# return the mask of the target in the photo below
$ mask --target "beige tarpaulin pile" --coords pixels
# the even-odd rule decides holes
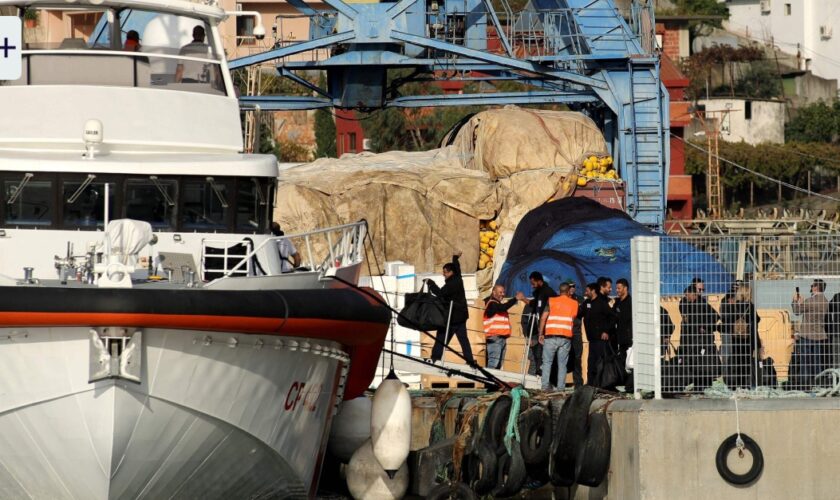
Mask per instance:
[[[324,159],[284,170],[279,177],[275,217],[289,234],[367,219],[379,265],[388,260],[402,260],[414,264],[418,272],[433,272],[450,259],[454,250],[463,250],[462,264],[465,272],[471,272],[477,268],[479,221],[496,218],[503,231],[512,231],[525,213],[550,199],[571,194],[578,166],[585,154],[606,152],[603,136],[593,122],[579,113],[529,110],[513,107],[476,113],[458,132],[451,146],[431,151],[346,155],[339,159]]]
[[[502,231],[512,231],[526,213],[551,199],[569,196],[574,190],[578,167],[588,154],[603,154],[607,152],[603,135],[594,122],[578,112],[538,110],[507,106],[475,114],[458,132],[452,143],[466,160],[464,164],[465,168],[485,171],[498,182],[501,207],[498,222]]]

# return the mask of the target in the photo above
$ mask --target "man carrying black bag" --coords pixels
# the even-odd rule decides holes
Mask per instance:
[[[441,299],[449,317],[448,327],[441,328],[437,330],[435,343],[432,350],[431,359],[434,363],[442,359],[444,348],[455,334],[461,346],[463,355],[468,365],[472,366],[476,365],[467,334],[466,323],[469,315],[459,260],[461,254],[460,250],[457,254],[453,255],[452,262],[443,266],[443,275],[445,279],[444,287],[439,287],[431,280],[425,280],[430,292]]]

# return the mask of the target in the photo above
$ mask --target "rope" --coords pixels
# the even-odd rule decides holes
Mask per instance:
[[[835,368],[831,368],[823,371],[815,377],[815,381],[824,376],[830,375],[832,379],[832,387],[815,392],[817,397],[828,397],[840,395],[840,369]]]
[[[517,443],[521,443],[521,439],[517,423],[521,408],[521,399],[530,397],[527,391],[521,386],[517,386],[511,390],[512,405],[509,414],[506,432],[504,439],[504,443],[507,450],[508,454],[512,456],[512,438],[516,438]]]
[[[736,433],[737,437],[735,443],[741,457],[743,457],[744,443],[741,437],[739,411],[737,394],[733,392],[733,399],[735,403],[736,423]]]

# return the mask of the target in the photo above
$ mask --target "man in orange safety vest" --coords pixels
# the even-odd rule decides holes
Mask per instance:
[[[558,296],[549,299],[547,308],[540,319],[540,340],[543,344],[542,371],[541,387],[545,391],[550,391],[556,389],[551,386],[550,377],[552,366],[556,357],[558,362],[557,390],[564,390],[566,381],[567,364],[571,348],[573,333],[574,321],[578,312],[578,302],[570,296],[570,289],[568,283],[562,283],[558,289]]]
[[[506,341],[511,333],[511,325],[508,310],[517,303],[517,299],[513,298],[504,303],[505,289],[504,285],[495,285],[490,295],[485,301],[485,309],[483,319],[484,331],[486,339],[487,368],[500,369],[503,361],[506,349]]]

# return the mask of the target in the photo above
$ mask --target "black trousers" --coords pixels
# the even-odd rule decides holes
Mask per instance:
[[[572,373],[574,384],[577,387],[584,385],[582,373],[582,361],[583,347],[582,334],[579,329],[574,329],[571,346],[571,351],[567,365],[567,373]]]
[[[608,346],[608,341],[599,339],[595,340],[591,340],[589,343],[588,363],[587,370],[587,384],[591,385],[595,379],[599,362],[602,358],[606,357],[609,351]]]
[[[457,338],[461,347],[463,355],[468,364],[475,364],[471,348],[467,334],[466,322],[451,324],[448,338],[446,338],[446,329],[437,329],[435,343],[432,350],[431,359],[435,361],[442,359],[443,355],[444,347],[448,345],[454,333]]]

